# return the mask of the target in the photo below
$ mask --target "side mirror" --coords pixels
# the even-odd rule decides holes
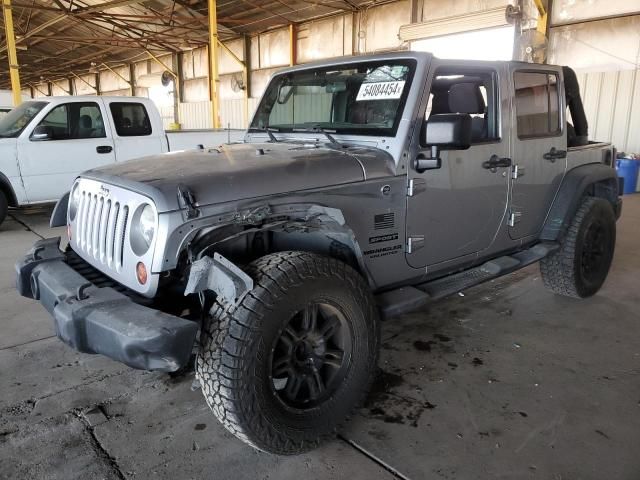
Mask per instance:
[[[33,141],[44,141],[53,139],[53,131],[52,127],[43,125],[38,125],[33,131],[30,138]]]
[[[440,150],[464,150],[469,148],[471,144],[472,122],[470,114],[455,113],[453,114],[440,114],[432,115],[425,123],[423,131],[423,144],[431,148],[431,153],[429,157],[422,155],[417,157],[415,166],[416,170],[420,172],[428,169],[439,168],[441,164],[440,155]]]

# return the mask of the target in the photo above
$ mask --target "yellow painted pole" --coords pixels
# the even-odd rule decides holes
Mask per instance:
[[[212,107],[211,111],[213,124],[213,128],[220,128],[219,107],[219,94],[218,55],[218,41],[217,18],[217,0],[208,0],[209,38],[209,50],[210,80],[210,88]]]
[[[3,0],[3,13],[8,56],[13,100],[14,106],[18,106],[21,102],[21,90],[19,74],[19,67],[16,50],[16,41],[14,31],[11,4],[11,0]]]
[[[294,24],[289,24],[289,35],[290,49],[289,54],[290,66],[294,66],[296,62],[296,41],[295,28]]]
[[[543,0],[534,0],[535,5],[538,11],[537,30],[540,33],[546,36],[547,34],[547,30],[548,14],[546,6]]]

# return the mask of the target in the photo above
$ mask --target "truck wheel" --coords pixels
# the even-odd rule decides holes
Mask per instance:
[[[254,280],[254,289],[246,295],[237,307],[225,307],[215,303],[203,327],[196,371],[207,403],[221,423],[238,438],[258,449],[275,454],[296,454],[310,450],[332,436],[364,399],[375,373],[379,343],[378,313],[367,284],[354,269],[335,259],[302,252],[282,252],[265,256],[250,264],[247,271]]]
[[[0,191],[0,225],[3,223],[6,217],[8,210],[8,202],[6,196],[4,192]]]
[[[616,238],[616,219],[612,208],[609,202],[601,198],[587,197],[583,201],[574,218],[558,250],[540,262],[541,275],[545,286],[556,294],[577,298],[584,298],[594,295],[602,286],[607,276],[612,261]]]

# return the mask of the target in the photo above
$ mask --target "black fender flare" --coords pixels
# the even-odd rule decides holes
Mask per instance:
[[[610,201],[615,212],[617,208],[619,193],[619,183],[616,170],[609,166],[599,163],[581,165],[570,170],[565,174],[555,199],[545,222],[540,239],[554,241],[560,238],[570,225],[574,215],[579,207],[584,196],[596,196]]]
[[[347,223],[341,210],[312,203],[296,202],[276,205],[255,205],[249,209],[204,217],[185,223],[182,228],[177,228],[165,246],[163,269],[167,270],[176,267],[181,252],[190,249],[198,255],[213,252],[212,246],[259,231],[285,232],[299,230],[312,230],[321,233],[333,241],[330,255],[354,266],[363,274],[368,282],[373,285],[373,280],[367,268],[363,253],[353,231]],[[251,217],[259,213],[259,222]],[[217,222],[212,220],[218,218]]]
[[[14,207],[18,206],[17,198],[14,190],[8,177],[1,172],[0,173],[0,190],[4,193],[7,198],[7,203],[8,201],[9,206]]]
[[[67,222],[67,214],[70,192],[66,192],[62,197],[56,204],[52,213],[50,220],[50,227],[52,228],[62,226],[66,226]]]

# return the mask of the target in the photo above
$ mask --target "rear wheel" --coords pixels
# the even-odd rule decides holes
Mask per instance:
[[[225,309],[221,304],[214,305],[203,329],[197,364],[197,372],[207,403],[224,426],[242,440],[261,450],[279,454],[296,454],[312,449],[325,439],[331,437],[363,399],[372,381],[376,366],[379,339],[378,314],[367,284],[357,272],[343,263],[333,259],[303,252],[283,252],[266,256],[252,263],[247,270],[254,280],[255,286],[237,307]]]
[[[601,198],[589,197],[584,199],[561,243],[560,249],[541,261],[540,266],[542,278],[545,286],[555,293],[576,298],[584,298],[594,295],[602,286],[607,276],[612,260],[615,246],[616,234],[616,220],[611,203]]]
[[[6,217],[8,209],[8,203],[7,198],[4,192],[0,191],[0,225],[3,223]]]

